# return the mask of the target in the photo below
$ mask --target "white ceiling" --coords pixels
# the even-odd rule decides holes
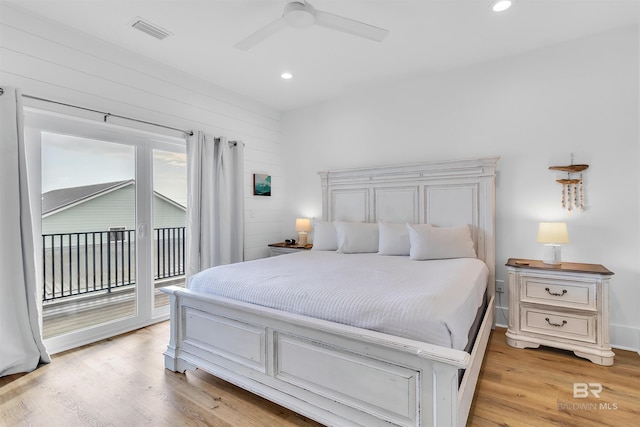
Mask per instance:
[[[247,52],[236,49],[232,46],[251,33],[281,16],[286,0],[2,0],[164,64],[281,110],[289,110],[337,96],[348,91],[421,74],[440,71],[520,53],[620,27],[638,23],[640,0],[520,0],[508,11],[498,15],[490,10],[491,0],[310,0],[315,8],[388,29],[391,33],[381,44],[321,27],[298,30],[287,28]],[[135,17],[141,17],[171,32],[172,36],[160,41],[129,27]],[[284,81],[279,76],[285,70],[295,74],[292,80]]]

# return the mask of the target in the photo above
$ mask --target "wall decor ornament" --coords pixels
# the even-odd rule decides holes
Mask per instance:
[[[570,213],[576,209],[580,210],[582,213],[585,209],[584,204],[584,185],[582,172],[590,167],[588,164],[574,164],[574,156],[571,152],[571,164],[564,166],[550,166],[549,170],[561,171],[567,173],[567,177],[562,179],[556,179],[556,182],[562,184],[561,206]]]
[[[253,174],[253,194],[257,196],[271,196],[271,176],[268,174],[261,174],[255,173],[257,174]]]

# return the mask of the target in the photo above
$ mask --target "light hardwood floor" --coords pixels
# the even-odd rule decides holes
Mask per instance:
[[[321,426],[316,423],[198,370],[185,375],[172,373],[164,369],[162,355],[168,339],[168,323],[164,322],[144,329],[56,355],[51,363],[31,373],[0,378],[0,426],[224,426]],[[602,367],[565,352],[551,349],[521,350],[507,347],[503,329],[498,328],[493,332],[471,411],[469,426],[540,426],[551,425],[574,426],[637,426],[640,419],[640,355],[618,349],[614,367]],[[573,383],[601,383],[603,388],[599,398],[573,398]]]

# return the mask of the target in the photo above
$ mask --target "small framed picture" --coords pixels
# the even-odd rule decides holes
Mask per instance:
[[[267,174],[253,174],[253,194],[257,196],[271,196],[271,176]]]

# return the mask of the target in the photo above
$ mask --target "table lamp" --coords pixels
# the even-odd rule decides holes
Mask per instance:
[[[297,218],[296,220],[295,229],[298,233],[298,245],[303,246],[307,245],[307,234],[311,229],[311,220],[308,218]]]
[[[545,244],[545,248],[543,260],[543,264],[556,265],[561,264],[561,244],[565,244],[569,243],[569,238],[566,223],[562,222],[540,222],[538,231],[537,242]]]

